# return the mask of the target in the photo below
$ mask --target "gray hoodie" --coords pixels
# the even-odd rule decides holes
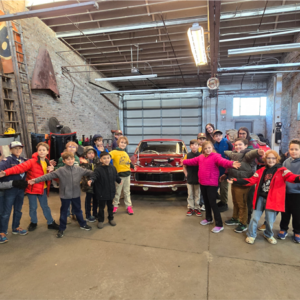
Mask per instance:
[[[56,178],[60,179],[59,188],[60,199],[70,199],[80,197],[81,193],[80,182],[83,176],[91,176],[94,172],[90,170],[85,169],[76,165],[70,166],[65,165],[65,166],[59,168],[55,171],[35,179],[35,183],[39,183],[39,182],[51,180]]]
[[[285,167],[293,173],[295,174],[299,174],[300,176],[300,158],[294,159],[293,159],[290,157],[284,161],[283,166]],[[286,182],[286,192],[289,194],[300,194],[300,183],[295,184],[293,183]]]

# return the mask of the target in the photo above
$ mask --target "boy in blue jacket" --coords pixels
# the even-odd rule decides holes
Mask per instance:
[[[293,237],[293,241],[296,243],[300,243],[300,183],[295,184],[286,182],[286,189],[285,212],[281,214],[280,231],[278,235],[279,239],[283,240],[287,237],[288,233],[289,226],[291,215],[294,234]],[[289,142],[289,153],[290,157],[284,161],[283,166],[295,174],[300,174],[300,140],[294,139]]]
[[[229,159],[229,158],[225,156],[224,152],[227,151],[231,151],[233,148],[232,144],[225,138],[223,138],[223,132],[219,130],[215,129],[213,133],[213,138],[215,142],[214,147],[217,153],[221,154],[222,158]],[[218,202],[219,212],[223,212],[228,210],[228,182],[223,181],[219,183],[220,193],[220,202]],[[223,167],[219,167],[220,175],[219,174],[220,178],[225,172],[225,170]]]

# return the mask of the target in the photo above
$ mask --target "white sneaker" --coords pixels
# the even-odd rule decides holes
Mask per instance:
[[[205,211],[205,205],[204,204],[200,207],[201,211]]]
[[[274,245],[277,244],[277,240],[273,237],[269,238],[264,235],[263,234],[264,237],[269,243]]]

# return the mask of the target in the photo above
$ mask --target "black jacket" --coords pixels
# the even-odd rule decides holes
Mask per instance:
[[[187,182],[188,184],[192,184],[194,185],[199,184],[198,177],[198,166],[188,166],[186,167],[187,171]],[[191,159],[195,157],[197,157],[202,154],[201,153],[197,151],[196,153],[190,152],[187,155],[187,159]]]
[[[119,177],[115,167],[111,165],[105,166],[107,165],[101,165],[96,168],[94,172],[90,177],[93,182],[94,188],[94,193],[98,201],[113,200],[115,196],[116,191],[115,182],[119,183],[121,182],[121,178]]]

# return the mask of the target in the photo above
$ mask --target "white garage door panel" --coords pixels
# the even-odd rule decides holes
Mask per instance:
[[[202,120],[201,110],[202,102],[202,92],[196,92],[194,93],[153,94],[137,95],[125,95],[123,99],[124,101],[124,111],[123,115],[124,133],[129,139],[128,153],[132,154],[135,150],[139,142],[144,139],[167,138],[173,138],[182,139],[188,147],[190,139],[195,139],[198,133],[203,131],[201,126]]]

